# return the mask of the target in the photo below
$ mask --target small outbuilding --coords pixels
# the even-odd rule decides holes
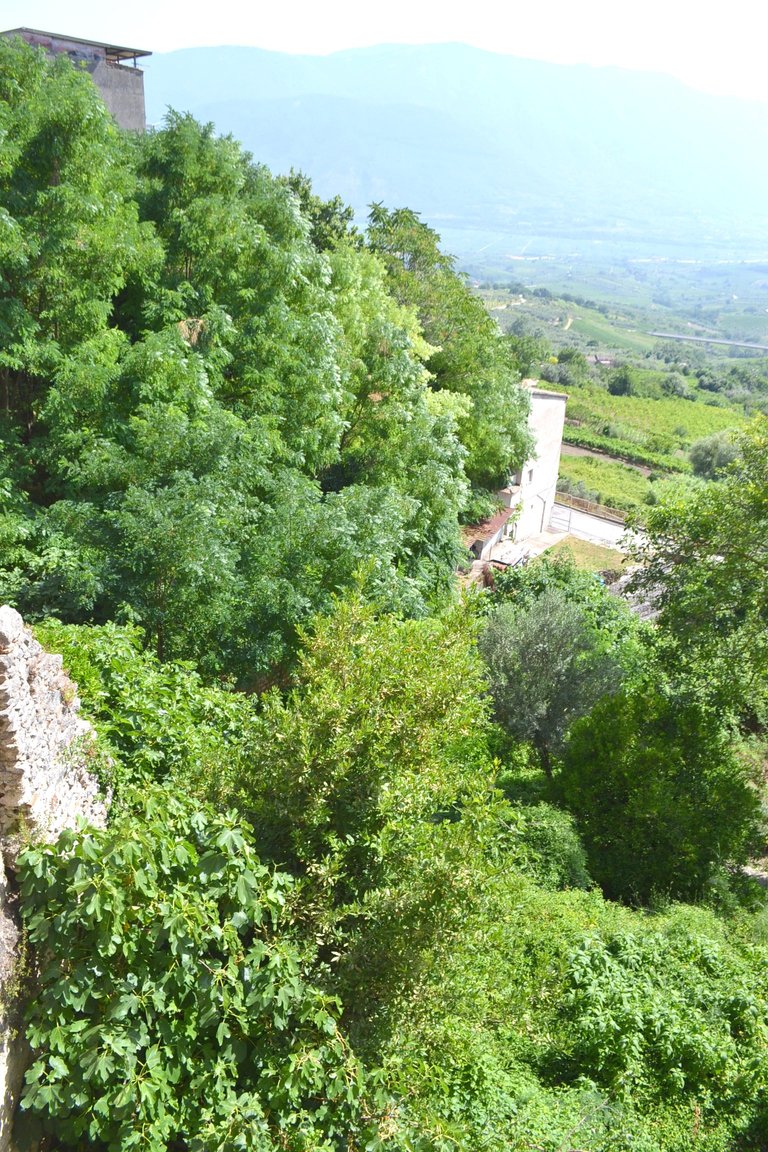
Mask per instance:
[[[67,55],[75,66],[82,68],[88,72],[99,90],[104,102],[120,128],[129,131],[144,132],[146,124],[143,71],[137,67],[137,59],[151,55],[150,51],[120,46],[22,27],[1,32],[3,37],[18,38],[35,47],[41,48],[50,56]]]

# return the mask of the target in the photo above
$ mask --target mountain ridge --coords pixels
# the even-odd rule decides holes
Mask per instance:
[[[541,237],[574,242],[583,248],[598,238],[616,244],[682,248],[694,255],[705,249],[741,256],[764,254],[768,241],[768,127],[763,104],[702,93],[667,75],[584,65],[562,65],[507,56],[459,44],[423,46],[382,45],[319,56],[294,56],[251,47],[188,49],[153,57],[147,69],[148,120],[159,122],[166,104],[214,122],[218,131],[235,135],[256,157],[278,173],[295,166],[309,173],[320,196],[342,195],[361,217],[372,200],[413,207],[430,223],[449,219],[459,235],[478,229],[494,230],[514,249]]]

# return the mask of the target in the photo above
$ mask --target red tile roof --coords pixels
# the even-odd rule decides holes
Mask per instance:
[[[463,542],[467,547],[478,541],[485,541],[495,534],[510,518],[514,514],[515,508],[504,508],[487,520],[471,525],[464,526],[461,533]]]

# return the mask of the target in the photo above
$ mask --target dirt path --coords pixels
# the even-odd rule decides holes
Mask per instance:
[[[598,451],[585,448],[564,442],[561,447],[561,455],[568,456],[587,457],[625,465],[636,470],[646,477],[650,476],[653,469],[647,466],[605,453]]]

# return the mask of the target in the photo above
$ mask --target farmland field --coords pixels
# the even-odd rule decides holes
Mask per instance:
[[[616,428],[613,436],[647,442],[654,437],[666,437],[672,442],[665,450],[685,449],[695,440],[713,433],[742,426],[745,418],[734,408],[714,406],[698,400],[690,400],[678,397],[655,398],[632,396],[615,396],[600,388],[587,386],[570,392],[567,407],[567,418],[585,422],[599,432],[601,424],[610,424]],[[622,429],[631,432],[630,436],[622,435]]]
[[[646,478],[636,469],[622,463],[585,457],[562,456],[560,464],[560,482],[565,481],[569,488],[600,504],[625,511],[637,510],[649,504],[658,502],[665,496],[695,481],[680,474],[674,474],[654,480]]]

